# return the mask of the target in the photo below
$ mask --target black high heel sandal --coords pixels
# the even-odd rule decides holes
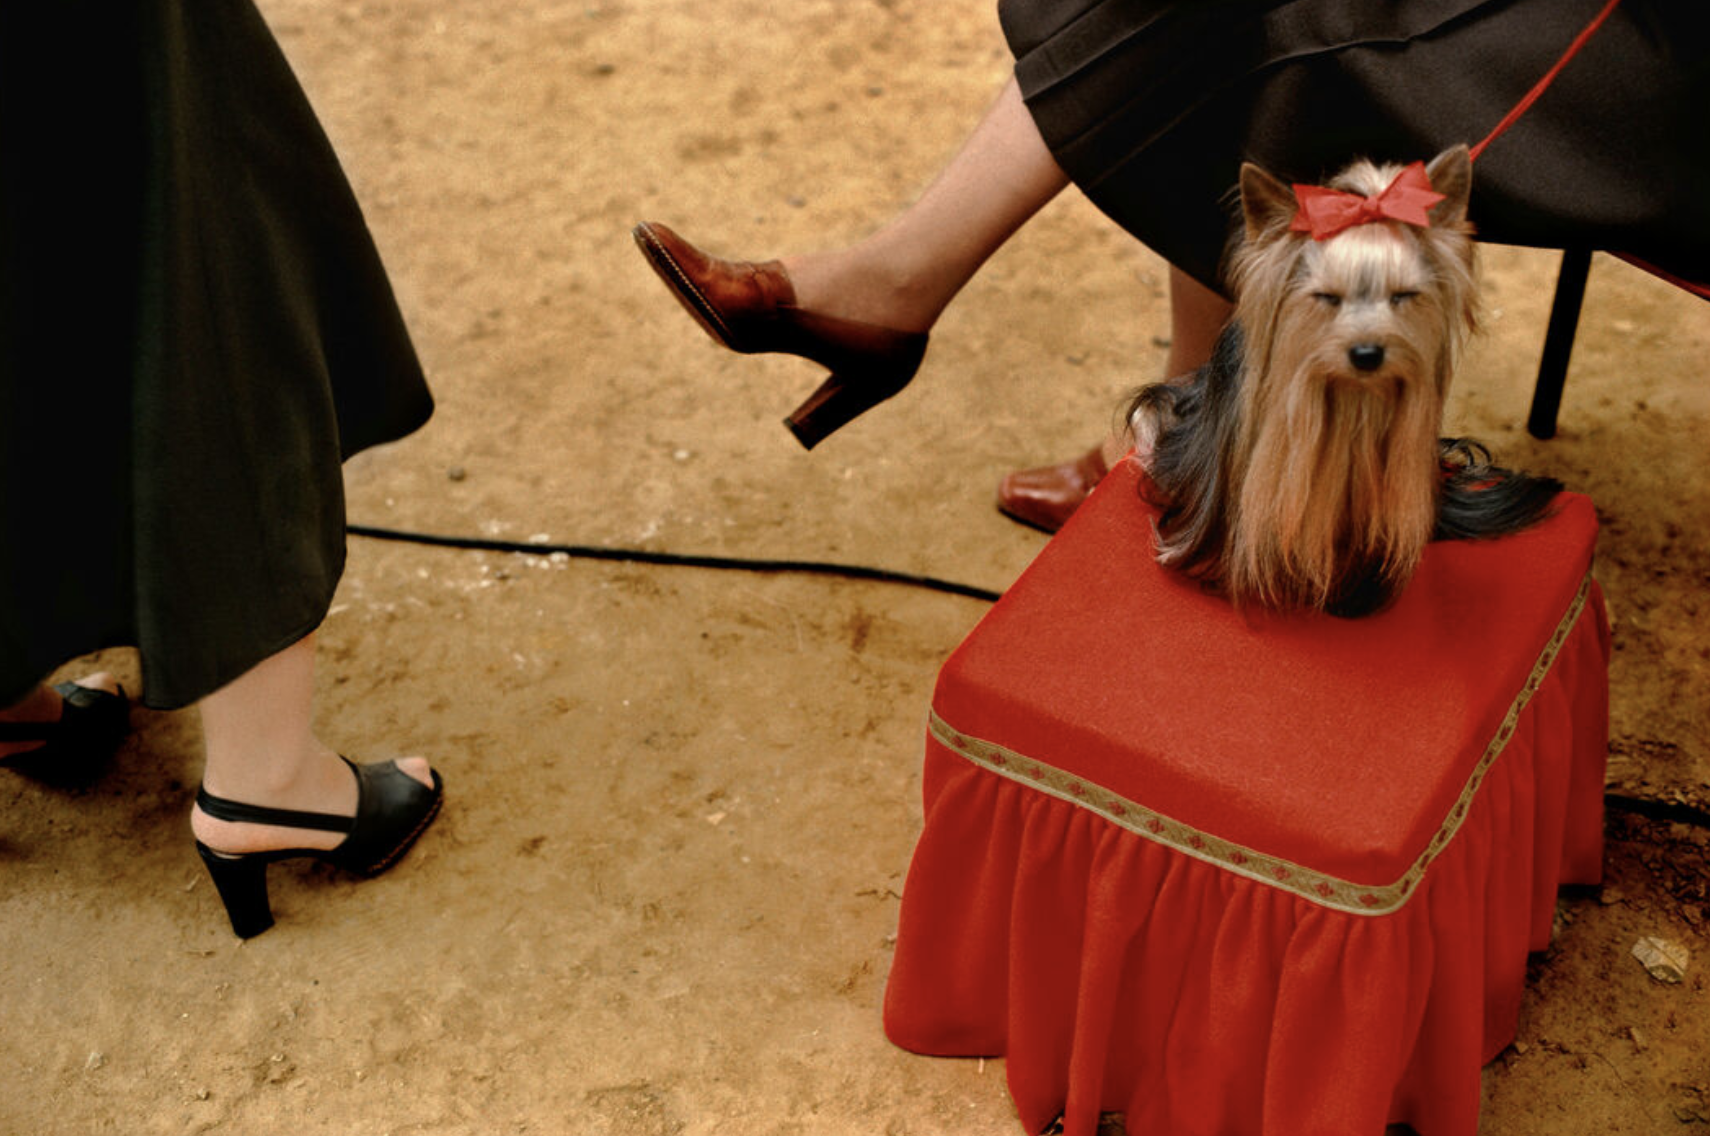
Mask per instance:
[[[235,934],[248,940],[274,925],[265,878],[268,863],[307,856],[364,877],[376,876],[396,862],[436,817],[443,799],[443,781],[435,770],[431,790],[397,767],[394,761],[358,765],[342,757],[358,780],[358,805],[354,816],[268,808],[220,798],[200,788],[196,804],[209,816],[223,821],[346,833],[346,840],[332,849],[297,848],[238,854],[218,852],[197,840],[197,848],[223,902]]]
[[[42,741],[42,745],[0,759],[0,765],[37,780],[55,784],[74,785],[91,781],[107,764],[127,733],[129,703],[122,687],[116,693],[63,681],[51,687],[64,700],[60,719],[46,722],[0,722],[0,742]]]

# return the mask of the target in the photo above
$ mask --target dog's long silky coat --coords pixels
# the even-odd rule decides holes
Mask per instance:
[[[1496,536],[1522,528],[1543,517],[1560,483],[1493,467],[1481,446],[1440,437],[1444,403],[1463,348],[1479,321],[1474,242],[1466,216],[1471,170],[1465,146],[1439,154],[1426,168],[1433,190],[1444,195],[1424,228],[1389,220],[1359,224],[1321,241],[1290,228],[1298,207],[1291,188],[1249,163],[1239,182],[1245,234],[1230,263],[1236,310],[1209,363],[1184,383],[1157,383],[1138,392],[1131,407],[1139,457],[1149,468],[1144,490],[1160,507],[1158,559],[1215,585],[1238,604],[1321,609],[1350,617],[1379,609],[1400,592],[1430,539]],[[1382,193],[1401,169],[1360,161],[1338,174],[1330,186],[1367,197]]]

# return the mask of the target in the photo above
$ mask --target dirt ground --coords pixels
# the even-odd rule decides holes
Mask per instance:
[[[979,601],[893,585],[435,549],[355,539],[342,592],[321,636],[319,711],[325,737],[361,757],[429,754],[449,782],[444,817],[396,871],[366,884],[297,864],[272,870],[277,928],[241,946],[230,934],[186,832],[200,761],[194,715],[141,713],[110,775],[82,792],[0,779],[1,1133],[1007,1134],[1018,1131],[998,1061],[926,1060],[889,1047],[878,1020],[903,875],[917,830],[922,723],[937,667],[985,610]],[[905,393],[807,455],[777,422],[818,380],[809,364],[720,353],[672,304],[630,245],[633,221],[663,219],[727,255],[766,256],[855,238],[925,184],[997,90],[1008,66],[990,1],[526,0],[455,5],[414,0],[263,0],[363,199],[439,398],[430,426],[347,467],[352,521],[446,533],[881,565],[1003,589],[1045,541],[992,509],[993,484],[1007,468],[1074,455],[1100,435],[1125,389],[1159,373],[1166,329],[1162,265],[1070,192],[1003,250],[939,324],[923,376]],[[1710,829],[1710,382],[1710,307],[1613,259],[1597,258],[1557,439],[1535,443],[1522,430],[1556,254],[1492,247],[1485,257],[1490,326],[1460,378],[1450,427],[1594,497],[1604,520],[1598,567],[1615,619],[1608,884],[1562,902],[1556,945],[1535,961],[1517,1044],[1485,1073],[1484,1132],[1499,1136],[1710,1134]],[[1628,953],[1647,934],[1691,948],[1685,983],[1659,984]],[[115,651],[100,660],[136,683],[134,659]]]

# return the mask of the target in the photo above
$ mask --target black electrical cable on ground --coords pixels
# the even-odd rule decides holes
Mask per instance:
[[[1001,593],[953,581],[868,566],[813,561],[682,554],[633,549],[567,544],[536,543],[432,534],[352,524],[346,526],[349,534],[377,539],[455,548],[539,555],[562,553],[573,558],[642,563],[655,565],[763,572],[788,572],[827,575],[906,585],[992,602],[997,600]]]
[[[1611,791],[1605,791],[1604,802],[1610,809],[1643,817],[1651,821],[1683,824],[1694,827],[1710,829],[1710,811],[1687,803],[1656,800],[1632,796]]]

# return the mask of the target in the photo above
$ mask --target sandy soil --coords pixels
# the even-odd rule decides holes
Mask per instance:
[[[896,586],[453,551],[354,540],[347,579],[320,641],[323,733],[353,755],[430,754],[450,784],[446,814],[399,869],[367,885],[304,866],[273,869],[278,928],[242,946],[229,935],[184,823],[200,767],[195,716],[140,713],[111,774],[84,792],[0,780],[1,1133],[1015,1133],[999,1062],[918,1059],[886,1044],[877,1017],[903,875],[917,827],[921,725],[936,668],[984,610],[980,602]],[[1007,468],[1075,454],[1102,431],[1124,389],[1156,375],[1163,355],[1163,267],[1070,193],[1004,250],[940,323],[924,375],[907,393],[806,455],[776,422],[817,380],[811,366],[717,352],[660,290],[629,243],[630,223],[656,217],[731,255],[762,256],[850,239],[919,190],[996,91],[1008,63],[989,1],[761,4],[752,0],[540,0],[455,6],[415,0],[264,0],[365,204],[433,379],[440,411],[423,432],[348,467],[353,521],[450,533],[877,564],[1002,589],[1044,542],[992,510],[991,488]],[[1491,248],[1486,260],[1491,327],[1460,379],[1451,425],[1595,497],[1604,518],[1599,569],[1616,617],[1608,886],[1563,902],[1555,947],[1535,961],[1518,1044],[1487,1071],[1484,1131],[1500,1136],[1710,1132],[1710,946],[1704,811],[1710,804],[1710,455],[1710,308],[1614,260],[1597,260],[1557,440],[1532,442],[1522,423],[1553,277],[1554,254]],[[1643,934],[1677,939],[1695,952],[1684,984],[1655,983],[1627,953]],[[134,661],[117,651],[102,659],[135,681]]]

